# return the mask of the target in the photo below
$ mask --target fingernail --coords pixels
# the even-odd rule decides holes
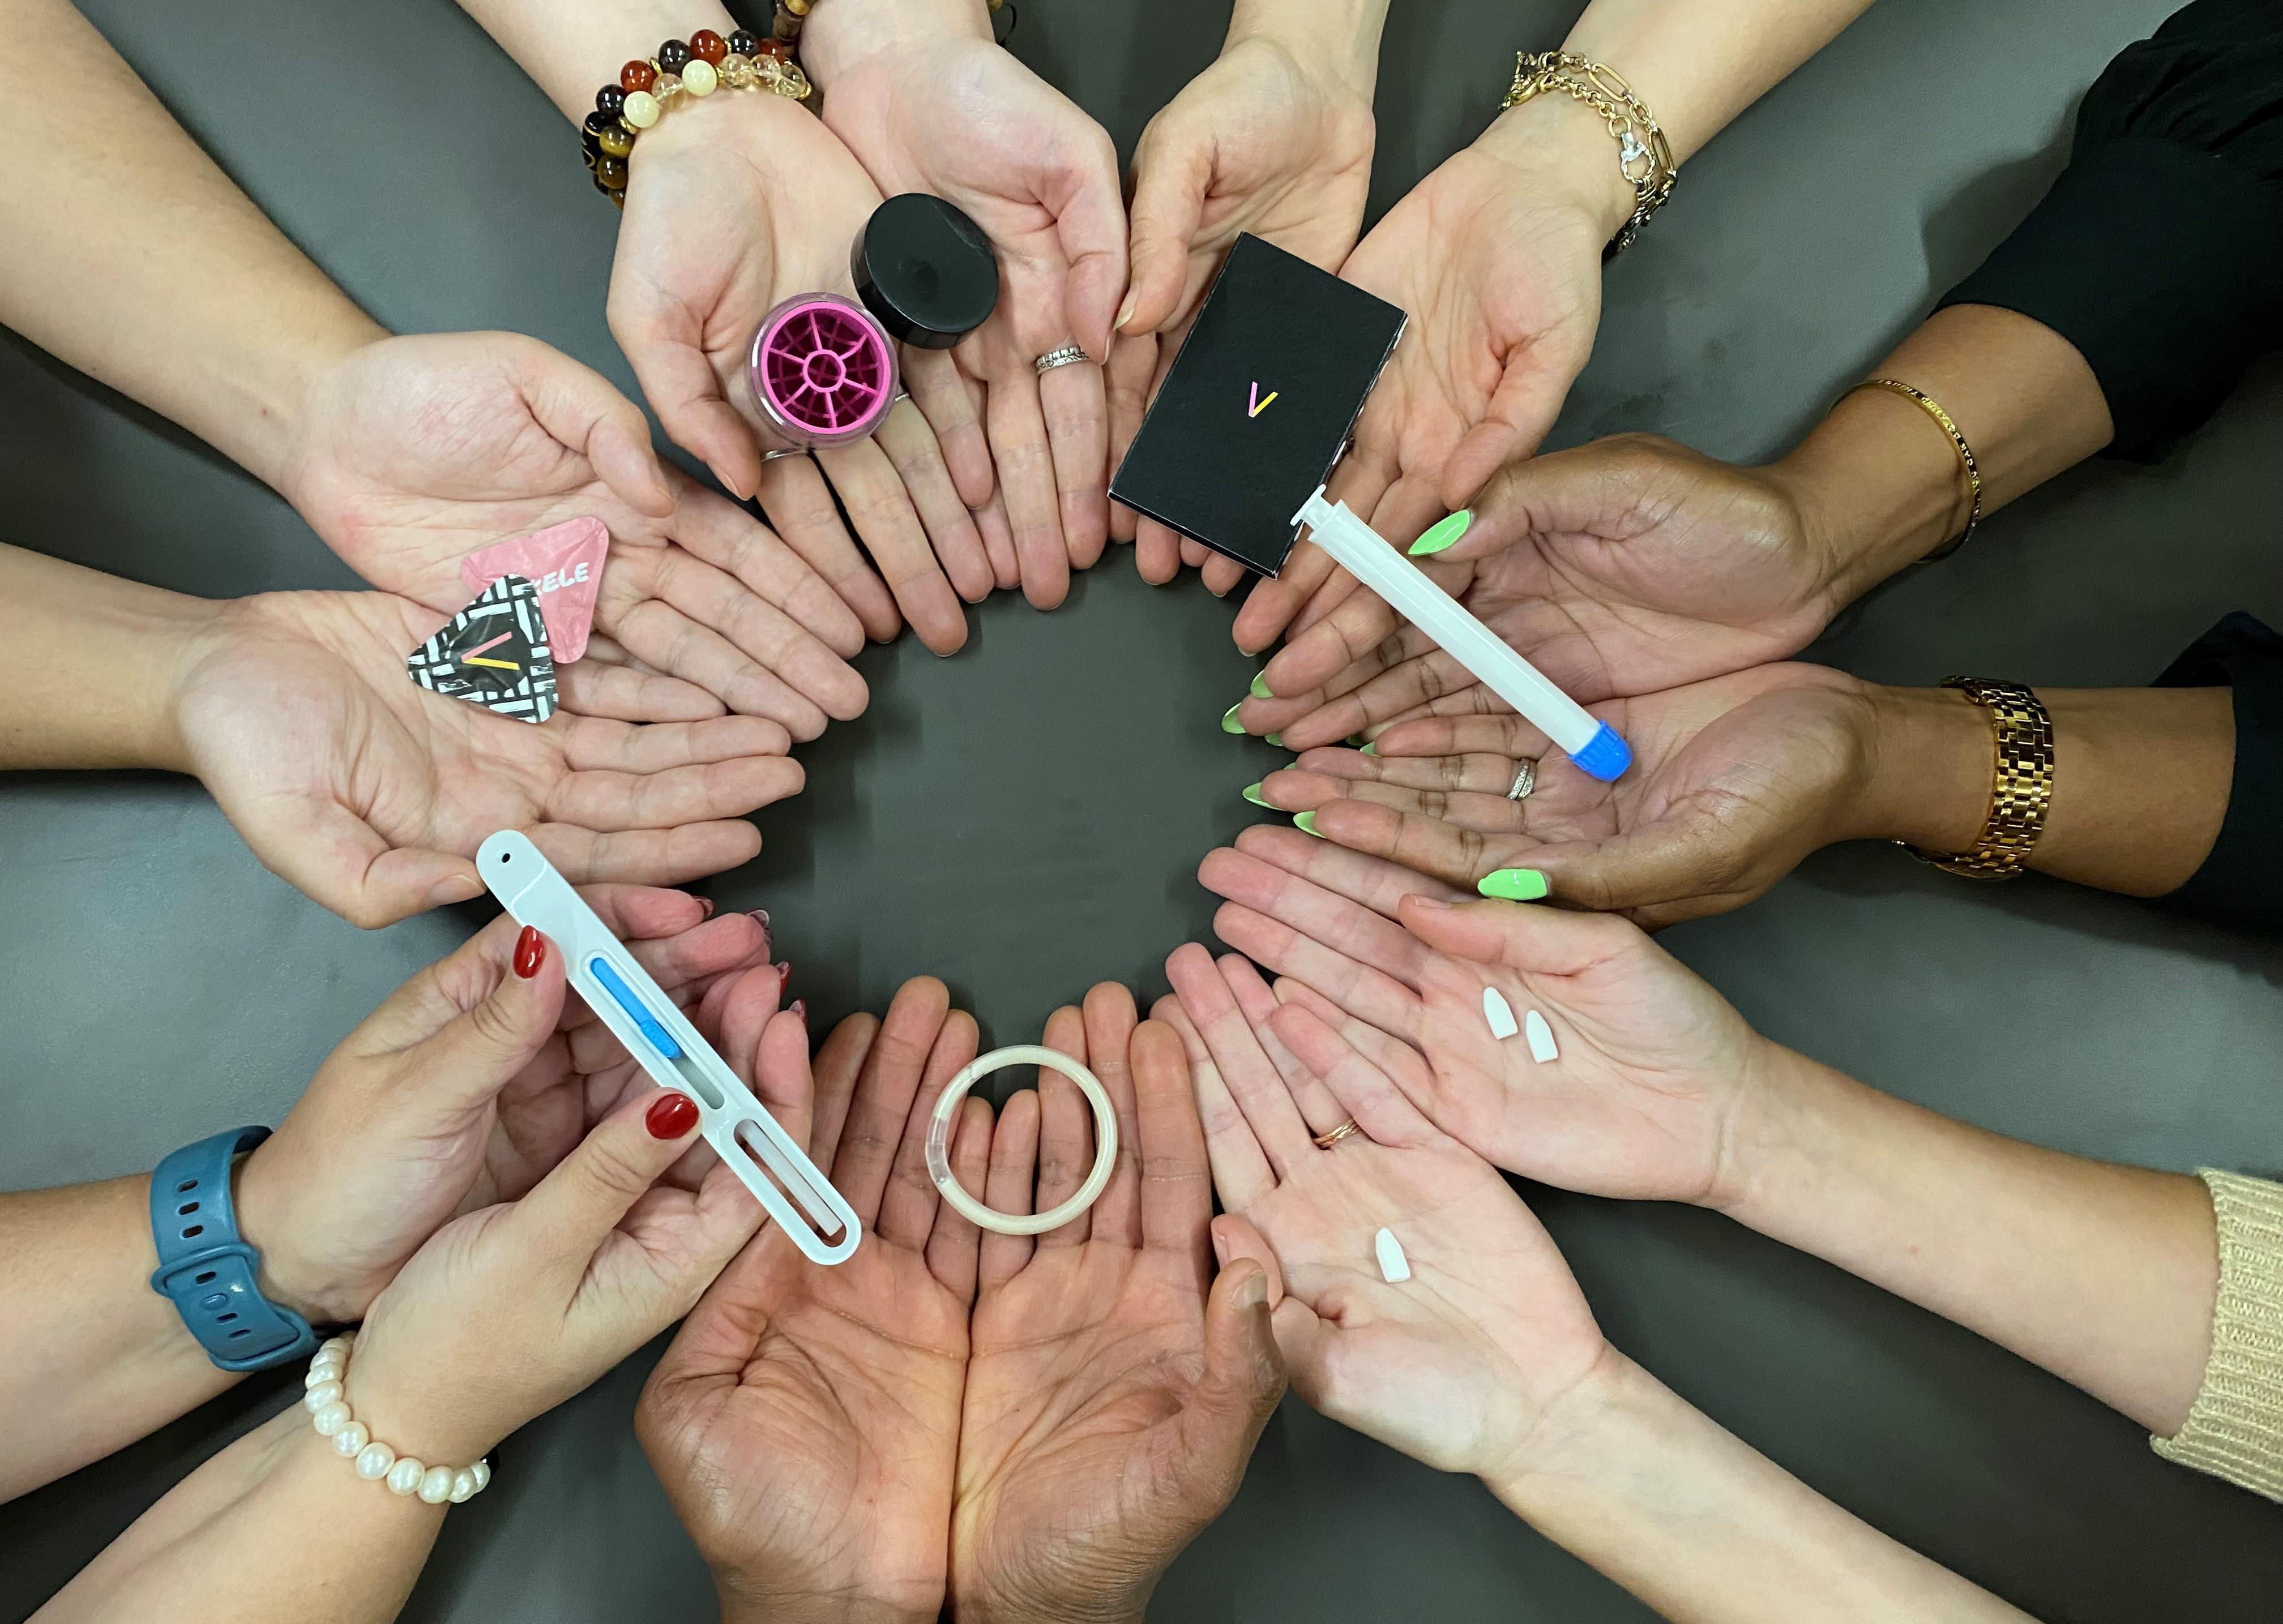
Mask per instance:
[[[750,911],[750,916],[758,921],[764,933],[764,951],[766,954],[773,945],[773,933],[770,915],[767,910],[757,909]]]
[[[712,918],[716,911],[716,905],[712,899],[701,897],[697,898],[703,911],[703,916],[707,919]]]
[[[792,962],[788,960],[775,966],[780,976],[780,997],[784,988],[788,985],[792,969]]]
[[[1317,813],[1313,809],[1297,813],[1294,820],[1295,827],[1318,838],[1324,838],[1316,827]]]
[[[699,1112],[696,1102],[687,1095],[669,1090],[651,1105],[645,1115],[645,1127],[652,1138],[663,1141],[680,1139],[698,1126]]]
[[[1266,800],[1262,793],[1262,784],[1257,781],[1243,789],[1243,796],[1245,800],[1258,806],[1276,810],[1270,802]]]
[[[440,882],[432,889],[429,897],[430,906],[439,906],[471,900],[484,889],[480,881],[464,876]]]
[[[1448,911],[1450,905],[1444,900],[1420,894],[1409,894],[1408,898],[1415,906],[1430,911]]]
[[[1283,748],[1283,742],[1280,733],[1273,733],[1266,736],[1266,742],[1279,748]]]
[[[790,1007],[791,1012],[805,1026],[807,1017],[807,1014],[805,999],[796,999]]]
[[[1360,746],[1360,754],[1376,757],[1375,742],[1367,741]]]
[[[1541,871],[1525,868],[1503,868],[1488,873],[1478,882],[1477,890],[1483,897],[1519,901],[1533,901],[1546,897],[1549,892],[1548,880]]]
[[[1424,556],[1438,553],[1454,544],[1466,533],[1473,517],[1470,509],[1463,509],[1448,516],[1422,533],[1407,550],[1411,556]]]
[[[1238,719],[1238,713],[1243,702],[1240,701],[1228,708],[1220,719],[1220,727],[1223,732],[1232,734],[1241,734],[1244,730],[1242,724]]]
[[[1236,1287],[1235,1303],[1241,1310],[1249,1311],[1264,1306],[1266,1301],[1267,1285],[1265,1272],[1257,1271]]]
[[[1129,293],[1123,304],[1114,323],[1116,329],[1122,330],[1133,317],[1138,300],[1138,294]]]
[[[1274,697],[1273,692],[1265,680],[1265,672],[1255,674],[1249,688],[1251,697],[1266,699]]]
[[[536,928],[526,925],[518,936],[513,956],[513,968],[518,977],[527,979],[535,976],[544,961],[546,950],[545,938]]]

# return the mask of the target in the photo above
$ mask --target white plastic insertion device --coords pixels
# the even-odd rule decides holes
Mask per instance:
[[[1342,502],[1329,502],[1321,486],[1294,517],[1294,524],[1306,524],[1315,544],[1421,630],[1570,757],[1578,768],[1597,780],[1615,781],[1632,765],[1629,747],[1613,729],[1600,722],[1464,609],[1396,548],[1381,537]]]
[[[698,1107],[703,1136],[798,1247],[817,1263],[836,1264],[853,1255],[861,1239],[861,1222],[850,1206],[629,952],[526,835],[509,829],[484,840],[476,857],[480,875],[510,915],[550,937],[564,956],[569,982],[646,1073],[659,1085],[689,1094]]]

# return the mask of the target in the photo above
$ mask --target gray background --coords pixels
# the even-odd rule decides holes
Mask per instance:
[[[1236,793],[1280,755],[1214,727],[1251,672],[1226,637],[1231,610],[1190,581],[1153,592],[1117,553],[1048,618],[1004,594],[978,611],[968,650],[940,663],[909,641],[865,657],[872,710],[806,750],[809,792],[762,815],[764,854],[705,888],[728,905],[768,907],[820,1015],[880,1006],[907,975],[942,974],[998,1041],[1019,1041],[1096,976],[1159,989],[1162,956],[1211,919],[1194,864],[1253,815]],[[1609,276],[1601,341],[1554,440],[1651,427],[1731,458],[1774,455],[2012,226],[2061,164],[2076,100],[2112,52],[2159,21],[2169,0],[1890,0],[1692,161],[1673,204]],[[2049,1620],[2271,1614],[2283,1589],[2283,1537],[2271,1505],[2157,1461],[2131,1423],[1970,1335],[1702,1212],[1533,1193],[1615,1340],[1710,1413],[1854,1511]],[[2069,1150],[2177,1168],[2283,1166],[2276,949],[2042,881],[1975,888],[1871,848],[1827,851],[1748,912],[1673,931],[1666,940],[1773,1035],[1935,1108]],[[194,782],[88,773],[0,780],[0,1189],[121,1174],[226,1123],[278,1118],[326,1051],[401,979],[465,936],[473,907],[359,935],[261,870]],[[475,27],[442,2],[168,6],[93,0],[91,15],[251,193],[378,317],[402,330],[503,327],[535,333],[634,388],[601,315],[616,219],[580,175],[567,128]],[[1922,684],[1954,669],[2065,685],[2142,682],[2226,609],[2283,615],[2273,546],[2283,509],[2283,373],[2268,367],[2186,451],[2158,469],[2084,468],[1996,517],[1965,554],[1878,594],[1818,651],[1866,677]],[[1153,1610],[1158,1620],[1639,1620],[1647,1611],[1510,1519],[1474,1484],[1429,1472],[1287,1403],[1235,1505],[1175,1566]],[[351,583],[282,502],[208,451],[19,344],[0,347],[0,535],[104,569],[202,594]],[[629,1434],[629,1411],[653,1349],[507,1444],[496,1491],[454,1516],[406,1617],[425,1621],[709,1619],[712,1592]],[[1558,41],[1575,4],[1416,0],[1399,5],[1383,58],[1374,214],[1483,125],[1505,82],[1503,51]],[[0,1614],[20,1619],[194,1462],[285,1398],[273,1379],[253,1383],[146,1442],[0,1511]],[[1122,146],[1217,47],[1226,7],[1211,0],[1024,0],[1017,51],[1104,120]]]

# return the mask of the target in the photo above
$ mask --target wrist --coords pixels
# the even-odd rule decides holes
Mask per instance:
[[[260,1257],[259,1288],[271,1303],[292,1310],[316,1326],[352,1324],[361,1317],[364,1303],[317,1260],[300,1256],[294,1244],[304,1231],[291,1211],[291,1185],[273,1138],[239,1161],[234,1171],[233,1199],[241,1239],[255,1248]]]
[[[1222,52],[1255,40],[1280,48],[1301,66],[1311,78],[1370,108],[1389,0],[1236,0]]]
[[[1803,533],[1820,564],[1827,619],[1879,583],[1926,556],[1958,532],[1966,521],[1965,489],[1955,450],[1921,408],[1884,389],[1857,389],[1843,396],[1799,447],[1765,470],[1771,483],[1788,495],[1801,514]]]
[[[1897,840],[1927,851],[1950,852],[1969,850],[1983,828],[1990,808],[1994,756],[1989,712],[1956,689],[1872,687],[1868,691],[1865,788],[1852,809],[1857,815],[1843,837]]]
[[[993,32],[986,0],[817,0],[801,32],[800,58],[812,81],[824,90],[869,61],[891,59],[937,47],[947,40],[993,41]]]
[[[1621,171],[1619,146],[1599,113],[1565,95],[1547,94],[1501,112],[1469,149],[1500,161],[1517,171],[1517,181],[1530,185],[1537,192],[1572,206],[1592,224],[1597,242],[1607,244],[1629,219],[1638,199],[1634,189]]]
[[[369,1328],[359,1332],[343,1377],[343,1399],[373,1441],[387,1444],[400,1458],[417,1458],[428,1466],[467,1467],[489,1456],[519,1423],[487,1417],[472,1389],[480,1384],[441,1369],[435,1347],[406,1347],[385,1331],[378,1343]]]
[[[768,1585],[750,1583],[736,1575],[716,1570],[714,1577],[721,1624],[936,1624],[942,1614],[941,1605],[923,1609],[898,1606],[878,1599],[845,1594],[793,1596]]]

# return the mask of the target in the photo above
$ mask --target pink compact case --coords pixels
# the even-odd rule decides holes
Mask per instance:
[[[872,434],[889,411],[898,387],[898,373],[893,346],[879,323],[853,300],[826,292],[799,295],[773,309],[755,334],[748,364],[755,401],[770,424],[790,445],[803,449],[837,446]]]

